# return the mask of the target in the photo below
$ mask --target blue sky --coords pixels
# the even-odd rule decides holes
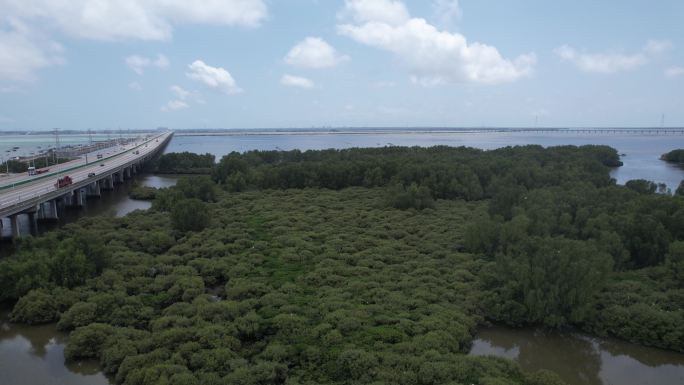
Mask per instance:
[[[259,128],[375,126],[533,126],[536,118],[541,126],[657,126],[663,113],[667,126],[684,126],[684,2],[676,0],[645,1],[442,0],[196,0],[0,0],[0,130],[147,128]]]

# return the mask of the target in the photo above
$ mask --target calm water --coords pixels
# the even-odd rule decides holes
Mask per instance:
[[[542,369],[553,370],[569,385],[667,385],[684,384],[684,354],[652,348],[648,348],[608,338],[596,338],[573,333],[545,332],[533,329],[517,329],[502,327],[494,327],[481,330],[473,344],[470,355],[492,355],[512,359],[518,362],[525,371],[532,372]]]
[[[99,366],[97,362],[66,363],[63,353],[67,336],[63,333],[57,331],[54,325],[28,326],[13,324],[7,321],[8,310],[0,310],[0,384],[5,385],[109,385],[109,381],[99,370]]]
[[[621,154],[624,165],[611,173],[620,184],[632,179],[646,179],[661,183],[665,183],[674,190],[684,178],[684,169],[662,161],[658,158],[663,154],[677,148],[684,148],[684,136],[678,135],[663,136],[630,134],[626,135],[550,133],[541,134],[521,132],[492,132],[490,133],[389,133],[353,134],[289,135],[242,135],[220,136],[175,136],[167,148],[165,152],[179,152],[184,151],[214,154],[219,159],[224,155],[233,151],[242,152],[249,150],[287,150],[298,149],[302,150],[336,148],[398,146],[432,146],[436,145],[465,146],[483,149],[493,149],[509,146],[531,144],[547,146],[595,144],[612,146]]]

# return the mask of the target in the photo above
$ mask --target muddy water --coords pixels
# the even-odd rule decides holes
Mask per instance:
[[[82,362],[66,363],[63,355],[67,335],[56,330],[55,325],[27,326],[8,323],[8,310],[0,310],[0,384],[7,385],[107,385],[111,382],[101,373],[97,362]]]
[[[684,384],[684,354],[636,345],[608,338],[597,338],[575,333],[546,332],[534,329],[518,329],[502,327],[494,327],[481,330],[469,354],[476,355],[492,355],[512,359],[519,363],[523,370],[530,372],[545,369],[554,371],[569,385],[667,385]]]
[[[29,326],[13,324],[8,321],[9,310],[0,309],[0,385],[105,385],[111,382],[101,373],[97,362],[66,363],[63,352],[67,338],[66,334],[57,331],[54,325]],[[133,181],[129,181],[116,187],[115,191],[103,191],[102,198],[89,200],[87,205],[80,209],[62,209],[59,222],[39,224],[39,232],[46,232],[84,216],[92,216],[105,214],[123,216],[135,210],[150,208],[151,202],[129,199],[128,193],[135,183],[152,187],[163,188],[175,185],[179,177],[174,175],[169,176],[141,175]],[[6,243],[0,247],[0,258],[4,252],[11,253],[11,245]],[[28,223],[22,223],[23,231],[29,231]],[[7,230],[8,226],[1,230]]]

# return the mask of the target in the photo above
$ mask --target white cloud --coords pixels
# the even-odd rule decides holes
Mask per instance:
[[[684,75],[684,67],[678,66],[671,66],[673,67],[668,67],[665,71],[665,76],[669,78],[673,78]]]
[[[236,94],[244,91],[238,86],[230,73],[222,67],[213,67],[206,64],[202,60],[197,60],[188,66],[190,71],[185,74],[190,79],[198,81],[210,88],[218,90],[227,94]]]
[[[133,81],[134,82],[130,82],[128,85],[129,88],[134,90],[136,91],[140,91],[142,90],[142,86],[137,82]]]
[[[594,53],[580,52],[566,44],[553,50],[563,61],[567,61],[573,64],[584,72],[609,74],[618,72],[634,70],[648,63],[653,57],[661,54],[668,50],[672,47],[672,43],[668,41],[649,40],[639,53],[627,54],[615,52],[601,53]]]
[[[161,107],[161,111],[166,112],[175,110],[179,110],[188,108],[189,106],[186,102],[179,100],[171,100],[165,105]]]
[[[137,55],[132,55],[125,58],[125,62],[128,67],[139,75],[143,74],[146,68],[150,67],[154,67],[162,69],[166,68],[170,65],[168,58],[164,55],[159,54],[156,59],[149,58]]]
[[[177,99],[185,101],[190,101],[201,104],[204,104],[204,100],[202,99],[200,94],[196,91],[189,91],[177,85],[173,85],[168,89],[175,95]]]
[[[10,20],[7,29],[3,29],[0,23],[0,80],[13,81],[31,81],[35,79],[35,71],[51,66],[64,64],[63,49],[58,43],[54,42],[31,30],[22,22],[15,20]]]
[[[192,93],[191,92],[186,90],[179,86],[175,85],[174,85],[170,87],[170,89],[179,99],[184,100],[188,98]]]
[[[494,84],[514,81],[531,74],[537,58],[533,53],[521,55],[514,59],[503,58],[495,47],[475,42],[469,44],[463,35],[439,30],[424,19],[411,17],[402,2],[387,0],[347,0],[344,10],[340,13],[355,22],[338,25],[338,32],[360,43],[394,53],[405,62],[411,73],[411,78],[414,83],[428,86],[445,84],[466,83]]]
[[[289,51],[284,60],[288,64],[296,67],[317,69],[333,67],[349,59],[348,56],[338,54],[335,48],[322,39],[317,37],[308,37],[297,44]]]
[[[0,0],[0,80],[7,79],[14,81],[34,79],[36,70],[65,62],[61,55],[61,45],[38,36],[42,35],[51,36],[60,33],[79,39],[112,41],[125,40],[170,40],[175,26],[189,24],[202,24],[257,27],[268,17],[268,8],[263,0],[59,0]],[[164,67],[164,57],[161,61],[153,61],[153,66]],[[10,23],[10,30],[3,30],[2,21]],[[138,66],[133,69],[137,72],[143,71],[143,67]]]
[[[671,49],[672,49],[673,45],[671,41],[667,40],[649,40],[644,48],[644,52],[649,54],[656,55],[661,54]]]
[[[462,10],[459,4],[459,0],[434,0],[433,5],[433,9],[434,13],[437,17],[440,23],[446,26],[453,24],[456,20],[460,20],[463,14]]]
[[[292,75],[286,74],[281,77],[280,83],[285,86],[293,87],[297,87],[301,88],[310,89],[315,87],[315,83],[311,80],[303,77],[294,76]]]
[[[73,37],[94,40],[113,40],[130,39],[153,40],[167,40],[171,38],[174,24],[199,24],[232,25],[255,27],[260,25],[267,16],[267,7],[263,0],[74,0],[2,0],[3,12],[6,16],[35,21],[57,29]]]
[[[402,25],[410,19],[410,15],[404,3],[396,0],[346,0],[344,9],[339,13],[339,17],[344,19],[351,17],[355,23],[359,24],[370,23],[379,23],[393,25]]]

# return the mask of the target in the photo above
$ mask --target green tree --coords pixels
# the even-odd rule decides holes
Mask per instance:
[[[179,179],[175,187],[179,191],[187,198],[194,198],[206,202],[216,202],[218,194],[218,189],[215,183],[207,176],[194,176],[192,177],[186,177]]]
[[[488,304],[495,318],[505,322],[522,323],[541,323],[548,326],[556,327],[584,320],[591,308],[595,295],[602,287],[606,276],[611,269],[613,259],[607,254],[600,251],[593,243],[559,238],[531,238],[526,242],[525,247],[508,256],[499,256],[494,264],[495,274],[487,282],[492,295]]]
[[[58,317],[60,308],[58,303],[53,296],[46,291],[41,289],[31,291],[16,303],[10,316],[11,322],[19,322],[29,324],[40,324],[54,322]]]
[[[209,209],[207,204],[198,199],[184,199],[177,202],[172,208],[170,214],[173,228],[182,232],[194,231],[197,232],[202,230],[208,226],[210,219]]]

